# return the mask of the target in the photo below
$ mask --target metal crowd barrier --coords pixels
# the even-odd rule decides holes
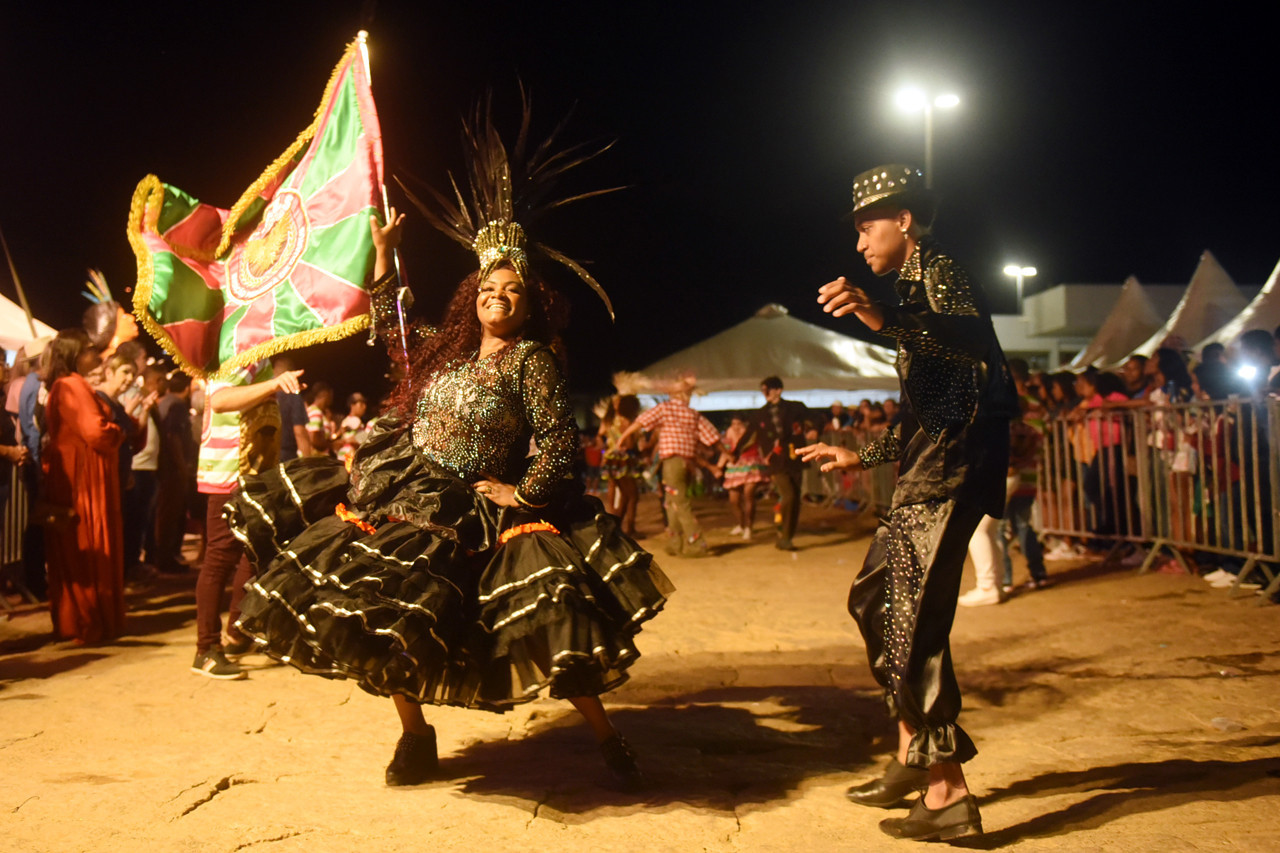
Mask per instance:
[[[1266,581],[1263,603],[1280,588],[1280,527],[1275,520],[1280,504],[1280,461],[1276,439],[1280,425],[1280,399],[1234,399],[1129,408],[1099,408],[1081,417],[1074,414],[1048,420],[1038,485],[1042,533],[1111,542],[1111,556],[1126,542],[1150,548],[1139,572],[1149,571],[1159,554],[1166,552],[1187,569],[1186,552],[1199,551],[1236,558],[1244,564],[1231,590],[1234,595],[1250,574],[1260,574]]]
[[[14,609],[3,592],[5,586],[11,586],[29,602],[34,604],[38,601],[22,581],[23,540],[28,521],[29,500],[21,467],[7,464],[8,472],[0,474],[9,479],[9,498],[0,507],[0,608],[8,612]]]

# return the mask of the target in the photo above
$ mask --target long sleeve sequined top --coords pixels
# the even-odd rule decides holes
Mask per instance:
[[[900,305],[879,304],[885,320],[881,333],[897,339],[897,368],[904,399],[902,421],[863,448],[859,455],[865,468],[900,459],[900,482],[894,505],[965,493],[965,483],[988,477],[1000,483],[1001,495],[1008,448],[1007,420],[1016,410],[1016,394],[980,288],[952,258],[939,250],[931,237],[921,239],[899,274],[895,287]],[[1004,504],[992,488],[991,495],[981,494],[980,501],[998,515]],[[974,427],[982,419],[995,419],[999,422]]]
[[[468,483],[485,475],[516,486],[518,496],[531,505],[546,504],[557,484],[570,476],[578,432],[569,404],[567,390],[554,355],[545,345],[532,341],[523,341],[483,359],[472,357],[449,366],[431,382],[419,399],[413,426],[413,442],[426,455]]]

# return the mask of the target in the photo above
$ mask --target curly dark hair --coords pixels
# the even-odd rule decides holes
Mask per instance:
[[[412,417],[417,397],[439,372],[455,361],[472,356],[480,349],[482,332],[476,308],[480,271],[476,270],[461,281],[446,309],[443,321],[432,333],[422,336],[409,353],[409,370],[400,372],[402,377],[384,403],[384,410],[406,417]],[[568,323],[569,306],[566,298],[531,270],[524,278],[529,313],[520,334],[507,345],[512,346],[522,340],[533,340],[549,345],[557,355],[563,369],[563,348],[559,335]],[[494,269],[515,269],[508,262],[501,262]]]

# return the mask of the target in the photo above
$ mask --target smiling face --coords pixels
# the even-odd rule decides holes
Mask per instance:
[[[132,384],[137,374],[136,367],[131,361],[120,365],[114,369],[106,368],[104,372],[103,390],[111,396],[117,396]]]
[[[881,276],[900,269],[909,257],[911,244],[906,232],[910,228],[911,216],[910,211],[879,207],[872,207],[855,214],[854,223],[858,234],[857,251],[863,255],[865,261],[874,274]]]
[[[487,336],[508,339],[518,334],[527,320],[529,309],[526,286],[515,271],[509,268],[496,269],[480,284],[476,302],[477,315],[482,328]]]

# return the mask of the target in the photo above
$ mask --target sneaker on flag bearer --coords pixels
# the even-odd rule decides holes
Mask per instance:
[[[327,84],[313,120],[228,210],[202,202],[149,174],[139,184],[133,197],[127,229],[139,269],[133,307],[137,318],[184,372],[209,382],[209,399],[200,450],[197,476],[200,492],[210,495],[206,555],[197,583],[197,650],[192,672],[230,681],[243,673],[223,652],[221,610],[228,580],[233,584],[227,634],[233,646],[244,641],[234,627],[244,586],[253,569],[222,517],[223,496],[230,493],[241,476],[276,464],[280,418],[274,402],[275,391],[298,392],[302,370],[273,376],[268,358],[279,352],[346,337],[370,326],[372,286],[387,270],[375,270],[375,241],[399,224],[393,208],[384,217],[383,156],[378,120],[370,85],[364,31],[346,49]]]

